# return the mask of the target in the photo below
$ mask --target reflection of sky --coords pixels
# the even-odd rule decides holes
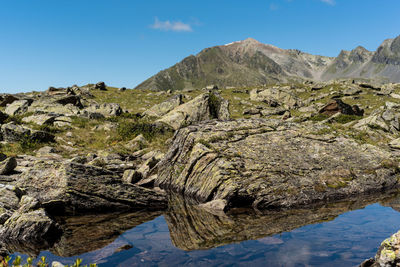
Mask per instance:
[[[400,214],[392,209],[378,204],[373,204],[363,209],[349,212],[341,215],[332,221],[305,226],[292,231],[256,240],[245,241],[237,244],[226,245],[212,249],[187,252],[174,247],[171,242],[168,227],[163,216],[142,224],[126,232],[109,245],[99,250],[84,254],[79,256],[85,263],[96,262],[101,266],[133,266],[137,265],[144,266],[175,266],[179,265],[210,266],[311,266],[352,266],[357,265],[365,259],[374,256],[380,243],[400,228]],[[71,263],[74,258],[61,258],[44,251],[40,256],[45,255],[52,260],[58,260],[64,264]],[[114,251],[127,244],[132,245],[131,249],[117,253]]]

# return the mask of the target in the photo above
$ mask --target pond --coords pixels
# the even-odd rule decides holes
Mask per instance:
[[[65,233],[54,246],[44,251],[28,247],[14,247],[15,255],[40,257],[45,255],[50,262],[55,260],[67,264],[72,264],[77,257],[83,259],[83,263],[94,262],[101,266],[268,266],[357,266],[364,260],[374,256],[381,242],[400,229],[400,197],[396,195],[378,197],[366,197],[354,200],[304,209],[285,211],[256,212],[248,210],[234,210],[226,214],[205,210],[187,203],[183,199],[176,197],[172,199],[169,210],[164,212],[138,212],[125,214],[92,215],[64,218],[59,218]]]

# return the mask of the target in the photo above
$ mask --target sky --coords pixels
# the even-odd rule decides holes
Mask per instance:
[[[0,0],[0,93],[11,93],[46,90],[49,86],[66,87],[75,84],[81,85],[102,81],[111,86],[132,88],[161,70],[169,67],[192,54],[196,54],[206,47],[224,44],[252,37],[263,43],[267,43],[286,49],[291,48],[314,54],[330,56],[337,56],[342,49],[350,50],[360,45],[374,52],[385,39],[400,36],[400,0],[394,0],[228,0],[158,0]]]

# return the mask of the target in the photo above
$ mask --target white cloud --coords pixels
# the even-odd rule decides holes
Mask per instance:
[[[185,23],[178,21],[172,21],[172,22],[168,20],[164,21],[160,21],[156,16],[155,21],[150,27],[153,29],[165,31],[185,32],[189,32],[193,31],[193,30],[190,24]]]
[[[321,1],[330,5],[335,5],[336,4],[335,0],[321,0]]]

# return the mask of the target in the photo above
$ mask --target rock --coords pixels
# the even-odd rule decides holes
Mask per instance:
[[[118,89],[120,90],[118,91],[122,92],[127,90],[127,88],[126,87],[122,87]]]
[[[33,210],[23,211],[19,210],[13,213],[11,217],[0,227],[0,239],[4,244],[11,243],[21,243],[25,245],[30,244],[34,244],[39,247],[49,247],[48,243],[53,243],[58,239],[61,234],[61,230],[56,222],[50,218],[44,209]],[[25,209],[23,205],[20,209]]]
[[[398,232],[382,242],[374,259],[370,259],[363,262],[360,266],[363,267],[383,267],[400,266],[400,231]]]
[[[272,108],[260,110],[262,111],[260,112],[262,116],[266,117],[276,115],[282,115],[288,110],[282,107],[278,107],[276,108]]]
[[[261,111],[259,109],[255,108],[248,108],[243,110],[243,115],[256,115],[261,114]]]
[[[334,99],[334,100],[326,105],[321,109],[320,108],[319,113],[331,116],[337,113],[345,114],[346,115],[350,115],[363,116],[364,112],[363,110],[362,110],[356,105],[351,106],[343,102],[342,100],[338,99]]]
[[[99,82],[95,85],[94,89],[105,91],[107,91],[107,90],[106,86],[104,82]]]
[[[38,114],[26,117],[25,117],[21,120],[26,123],[34,123],[38,125],[52,125],[55,120],[57,116],[45,114]]]
[[[14,157],[10,157],[2,161],[0,161],[0,175],[7,175],[13,172],[13,171],[17,166],[17,162],[15,158]]]
[[[273,120],[254,119],[242,120],[224,122],[216,121],[206,122],[180,129],[175,135],[169,151],[157,166],[158,174],[155,185],[165,190],[178,192],[203,203],[219,199],[226,200],[229,207],[248,206],[259,209],[291,208],[321,201],[334,201],[371,192],[379,192],[400,187],[398,179],[398,164],[391,156],[390,152],[371,145],[359,145],[354,140],[345,138],[335,138],[328,134],[314,135],[323,126],[308,124],[304,125]]]
[[[361,89],[354,87],[350,87],[352,88],[348,88],[343,91],[343,95],[346,96],[350,96],[357,95],[363,92],[361,91],[363,90],[359,90]]]
[[[105,103],[101,104],[95,104],[88,107],[84,109],[83,113],[87,115],[86,116],[90,117],[90,114],[100,114],[105,117],[116,116],[118,116],[122,114],[123,113],[122,109],[119,104],[113,103]]]
[[[84,108],[81,102],[81,98],[79,96],[73,95],[68,95],[70,96],[65,96],[55,100],[54,103],[59,104],[64,106],[69,104],[79,108],[80,109]]]
[[[32,102],[31,100],[17,100],[9,104],[8,104],[5,110],[5,113],[11,116],[21,114],[27,111]]]
[[[31,133],[29,137],[29,140],[33,142],[42,143],[47,143],[54,142],[55,140],[55,136],[52,134],[48,132],[44,131],[31,131]]]
[[[253,102],[254,101],[264,102],[270,105],[271,107],[282,106],[287,109],[290,109],[301,106],[300,100],[295,97],[295,96],[288,92],[278,88],[269,88],[267,89],[254,89],[250,91],[250,98]]]
[[[14,101],[19,100],[18,98],[12,95],[6,94],[8,95],[0,95],[0,107],[5,107],[9,104],[12,104]]]
[[[57,151],[54,147],[46,146],[45,146],[41,148],[36,152],[37,154],[38,155],[46,155],[56,153]]]
[[[370,116],[360,120],[352,127],[359,130],[365,130],[369,128],[376,128],[381,129],[385,131],[393,133],[397,133],[400,129],[400,114],[399,116],[400,109],[400,105],[390,102],[386,102],[385,106],[382,107],[373,111]]]
[[[30,136],[31,131],[23,126],[17,125],[12,122],[9,123],[1,125],[1,130],[3,137],[4,140],[10,142],[14,142],[19,141]]]
[[[122,183],[121,177],[114,172],[97,167],[69,162],[49,161],[44,162],[39,160],[33,164],[31,168],[19,175],[16,184],[26,190],[27,195],[37,198],[46,209],[61,213],[71,214],[88,211],[92,212],[101,211],[105,211],[149,209],[162,209],[166,207],[166,199],[165,195],[152,190],[129,184]]]
[[[174,96],[167,100],[159,104],[155,105],[149,109],[142,113],[143,116],[156,117],[161,117],[163,116],[174,109],[182,104],[183,104],[183,95],[179,94]]]
[[[142,179],[142,175],[141,173],[134,170],[125,170],[122,179],[122,181],[127,184],[134,184],[141,180]]]
[[[6,185],[0,184],[0,208],[2,208],[8,210],[17,210],[19,206],[19,203],[22,192],[20,189],[10,185]]]
[[[219,94],[214,92],[202,94],[190,101],[177,107],[158,120],[156,121],[166,124],[170,126],[175,130],[188,125],[198,122],[206,120],[215,119],[226,120],[230,117],[228,108],[229,102],[223,99]]]

